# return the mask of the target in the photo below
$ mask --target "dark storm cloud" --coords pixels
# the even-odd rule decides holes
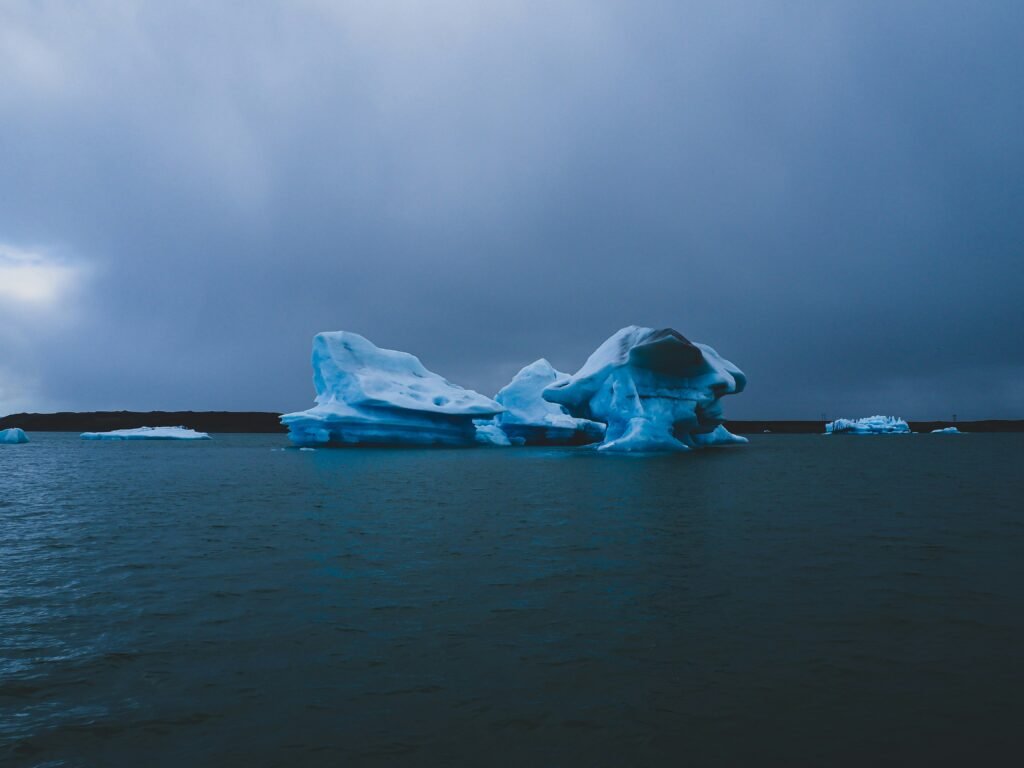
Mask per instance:
[[[432,370],[489,394],[536,356],[573,371],[602,340],[624,324],[669,325],[716,348],[748,373],[751,388],[726,407],[730,416],[805,417],[893,412],[909,417],[1024,417],[1021,244],[1024,240],[1023,14],[1016,2],[851,2],[329,3],[8,3],[0,11],[0,245],[47,258],[77,276],[58,299],[22,312],[16,300],[0,308],[0,407],[300,409],[310,402],[309,343],[316,330],[354,329],[380,345],[415,352]]]

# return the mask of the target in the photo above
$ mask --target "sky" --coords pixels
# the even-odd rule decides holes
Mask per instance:
[[[354,330],[382,347],[406,350],[452,381],[490,395],[538,356],[572,373],[603,340],[625,324],[668,327],[714,347],[748,374],[748,390],[723,404],[732,418],[809,418],[893,414],[911,418],[1024,418],[1024,5],[1017,0],[737,0],[333,2],[151,2],[3,0],[0,4],[0,412],[109,409],[300,410],[312,405],[310,338],[322,330]]]

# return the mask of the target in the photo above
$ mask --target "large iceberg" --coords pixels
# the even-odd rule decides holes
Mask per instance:
[[[19,444],[28,443],[29,439],[25,432],[19,428],[7,428],[0,431],[0,444]]]
[[[350,331],[319,333],[314,337],[312,359],[317,403],[312,409],[283,415],[280,420],[289,430],[289,437],[296,445],[406,444],[467,446],[477,441],[475,420],[491,418],[504,410],[498,403],[476,392],[457,386],[425,368],[417,357],[404,352],[379,348],[363,337]]]
[[[182,426],[170,427],[143,427],[132,429],[123,429],[104,432],[85,432],[80,435],[81,439],[92,440],[206,440],[210,439],[209,433],[199,432]]]
[[[596,422],[571,416],[563,406],[543,399],[542,394],[545,389],[560,380],[567,379],[568,375],[555,370],[546,359],[542,358],[521,369],[507,386],[501,389],[495,397],[496,402],[507,409],[496,417],[495,421],[511,442],[518,445],[528,444],[567,445],[592,443],[601,440],[604,432],[604,425]]]
[[[705,446],[747,442],[746,438],[730,434],[723,425],[720,397],[744,390],[746,378],[740,370],[708,346],[691,342],[675,330],[630,326],[620,330],[601,345],[576,374],[553,383],[542,391],[544,400],[564,406],[573,417],[606,423],[605,437],[598,449],[604,451],[684,451]]]
[[[856,419],[837,419],[825,425],[825,434],[848,434],[863,435],[886,434],[910,434],[911,431],[907,422],[901,418],[881,415],[877,415]]]

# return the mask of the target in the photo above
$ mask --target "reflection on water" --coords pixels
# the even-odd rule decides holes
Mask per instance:
[[[598,456],[585,450],[284,450],[281,436],[219,436],[207,443],[86,443],[71,435],[34,434],[29,445],[0,448],[0,763],[16,765],[419,765],[430,762],[490,765],[864,764],[871,756],[963,762],[1012,748],[1023,705],[1024,519],[1021,514],[1023,435],[971,435],[959,441],[923,436],[839,439],[816,436],[757,436],[747,448],[664,457]]]

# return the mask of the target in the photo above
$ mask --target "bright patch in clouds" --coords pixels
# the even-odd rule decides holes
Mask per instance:
[[[80,287],[90,271],[87,264],[76,259],[70,260],[47,249],[16,247],[0,241],[0,415],[17,411],[45,409],[51,405],[41,389],[42,376],[40,362],[51,348],[56,334],[61,333],[78,314]]]
[[[0,300],[11,301],[31,307],[46,308],[58,302],[74,286],[76,274],[75,268],[43,253],[24,250],[0,243]]]

